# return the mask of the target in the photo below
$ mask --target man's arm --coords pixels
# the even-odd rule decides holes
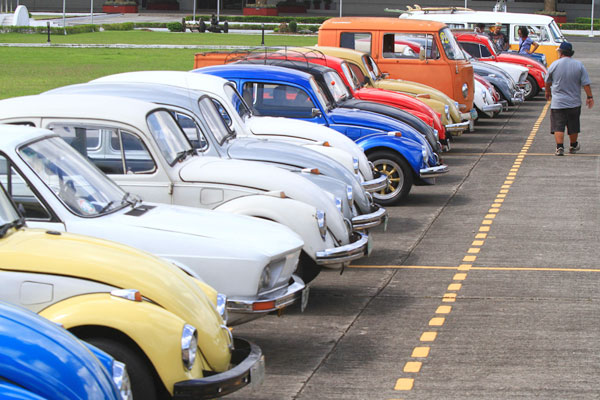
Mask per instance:
[[[586,102],[586,106],[590,109],[593,107],[594,103],[593,97],[590,85],[585,85],[583,88],[586,93],[587,97]]]

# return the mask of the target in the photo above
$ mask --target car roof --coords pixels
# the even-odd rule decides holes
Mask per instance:
[[[541,24],[546,25],[551,22],[552,17],[543,15],[535,14],[501,12],[481,11],[442,11],[428,12],[416,10],[414,11],[408,11],[400,15],[401,19],[423,19],[443,22],[448,24],[453,23],[479,23],[494,24],[498,22],[505,24],[515,24],[524,25]]]
[[[4,124],[0,123],[0,148],[14,148],[26,142],[46,136],[56,136],[56,134],[49,130],[35,127],[20,125]]]
[[[343,17],[341,18],[332,18],[325,21],[321,26],[321,30],[334,29],[348,30],[355,31],[359,30],[372,31],[391,31],[404,30],[416,32],[425,32],[438,31],[446,26],[445,23],[428,20],[424,17],[423,20],[405,19],[386,17]]]
[[[223,87],[228,81],[222,78],[210,75],[206,75],[190,72],[192,71],[135,71],[105,76],[91,81],[89,83],[102,82],[126,82],[149,83],[155,83],[187,88],[214,93],[222,93]]]
[[[260,79],[261,75],[266,78],[274,80],[293,81],[306,81],[310,79],[311,75],[307,73],[289,68],[269,65],[243,64],[227,64],[222,65],[206,67],[196,70],[198,72],[213,72],[227,74],[227,73],[232,74],[239,78],[256,79]]]
[[[152,110],[161,107],[152,103],[143,101],[113,96],[73,94],[56,94],[49,93],[37,95],[18,97],[0,100],[0,118],[4,119],[11,118],[66,118],[81,119],[88,118],[117,121],[136,126],[146,126],[146,115]]]

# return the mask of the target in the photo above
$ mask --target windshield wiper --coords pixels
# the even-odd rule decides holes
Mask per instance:
[[[18,219],[8,223],[6,223],[0,226],[0,237],[4,237],[8,231],[12,228],[16,228],[17,229],[22,227],[25,226],[25,219],[22,217],[18,218]]]
[[[108,210],[114,203],[113,199],[112,201],[111,199],[99,212],[99,214],[102,214]]]

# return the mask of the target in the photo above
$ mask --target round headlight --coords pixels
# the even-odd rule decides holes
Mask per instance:
[[[113,363],[112,374],[113,381],[119,391],[122,400],[132,400],[132,395],[131,384],[129,376],[127,372],[125,364],[121,362],[115,360]]]
[[[359,173],[359,162],[358,158],[354,157],[353,158],[353,165],[354,173],[357,174]]]
[[[462,93],[465,99],[468,97],[468,86],[465,82],[462,87]]]
[[[317,210],[316,215],[317,224],[319,229],[320,234],[323,240],[324,239],[325,239],[327,231],[326,217],[326,213],[325,212],[321,210]]]
[[[267,265],[263,270],[260,278],[258,291],[260,292],[271,287],[271,281],[272,277],[271,270],[270,266]]]
[[[190,370],[192,369],[196,358],[197,348],[198,344],[197,333],[196,328],[188,324],[185,324],[182,331],[181,342],[182,360],[184,367]]]

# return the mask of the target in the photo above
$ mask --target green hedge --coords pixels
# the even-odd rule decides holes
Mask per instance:
[[[589,20],[587,24],[583,23],[563,23],[559,24],[560,29],[567,30],[590,30],[590,23]],[[600,28],[600,22],[598,23],[594,23],[594,30],[599,30]]]
[[[311,24],[321,24],[331,17],[305,17],[271,16],[220,16],[220,22],[228,21],[229,22],[254,22],[277,23],[294,21],[298,23]],[[196,20],[203,19],[205,22],[210,21],[211,15],[196,15]],[[187,16],[185,20],[192,20],[194,16]]]
[[[585,24],[586,24],[589,26],[591,22],[591,18],[587,17],[578,17],[575,19],[576,23]],[[594,18],[594,24],[600,23],[600,18]]]
[[[63,27],[51,27],[50,30],[51,34],[58,34],[63,35],[65,31],[68,34],[89,33],[94,32],[98,32],[101,28],[105,30],[120,31],[134,30],[134,23],[120,23],[118,24],[109,24],[95,25],[89,24],[73,26],[67,26],[65,30]],[[32,33],[47,34],[47,26],[38,26],[34,27],[30,26],[3,26],[0,31],[3,33]]]
[[[104,30],[117,31],[126,31],[133,30],[135,25],[131,22],[127,22],[127,23],[104,24],[100,25]]]

